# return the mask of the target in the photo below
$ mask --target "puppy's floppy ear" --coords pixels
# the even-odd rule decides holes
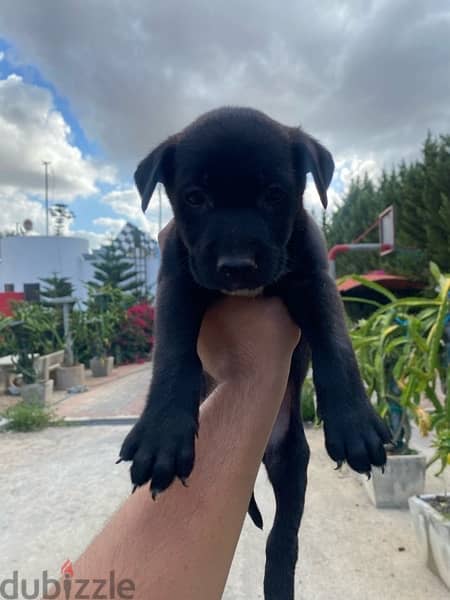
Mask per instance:
[[[157,184],[162,182],[166,187],[172,176],[173,172],[174,157],[176,142],[173,137],[167,140],[154,149],[149,155],[140,162],[134,174],[135,183],[141,197],[141,205],[144,212],[147,208],[151,197]]]
[[[300,169],[303,174],[311,172],[323,206],[325,209],[328,203],[327,194],[327,190],[333,176],[334,170],[334,161],[331,154],[323,145],[300,129],[291,130],[294,148],[294,158],[296,169]]]

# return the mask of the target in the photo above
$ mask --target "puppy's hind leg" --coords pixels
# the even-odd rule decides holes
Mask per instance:
[[[265,600],[294,600],[294,577],[298,554],[298,533],[303,512],[307,478],[307,468],[309,460],[309,449],[305,436],[299,413],[299,394],[300,382],[294,382],[291,378],[280,412],[264,457],[264,463],[275,494],[276,508],[274,523],[266,544],[266,561],[264,583]]]

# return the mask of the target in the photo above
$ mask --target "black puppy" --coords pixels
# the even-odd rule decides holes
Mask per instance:
[[[177,476],[184,483],[194,466],[194,446],[202,388],[202,366],[195,348],[202,318],[208,306],[223,294],[257,295],[261,293],[280,296],[303,335],[294,354],[286,396],[263,460],[276,496],[276,518],[266,546],[265,600],[291,600],[294,596],[294,573],[298,550],[297,536],[303,510],[309,451],[300,419],[299,394],[311,354],[315,387],[329,455],[340,465],[345,460],[357,472],[370,473],[372,465],[385,465],[386,457],[383,444],[389,441],[389,434],[367,399],[345,324],[342,304],[334,281],[329,277],[326,251],[321,232],[304,209],[302,201],[307,173],[311,171],[324,208],[334,168],[333,158],[323,146],[300,129],[283,126],[258,111],[245,108],[222,108],[206,114],[182,131],[166,140],[139,164],[135,176],[144,212],[157,183],[163,182],[175,216],[163,253],[158,288],[153,378],[146,407],[121,447],[120,458],[132,461],[131,480],[138,487],[151,480],[152,497],[166,489]],[[253,497],[248,510],[256,524],[263,524]]]

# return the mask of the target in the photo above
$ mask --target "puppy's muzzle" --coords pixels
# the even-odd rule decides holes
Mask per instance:
[[[250,256],[241,255],[235,256],[226,256],[220,256],[217,262],[217,270],[220,275],[231,281],[245,281],[252,278],[258,268],[257,264],[254,258]]]
[[[232,293],[238,290],[247,289],[251,289],[257,286],[258,274],[258,266],[254,257],[248,254],[225,254],[219,256],[216,264],[217,274],[220,281],[220,287],[227,293]]]

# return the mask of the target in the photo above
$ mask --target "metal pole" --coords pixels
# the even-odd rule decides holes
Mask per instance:
[[[46,225],[46,236],[49,236],[49,217],[48,196],[48,167],[50,163],[50,161],[43,161],[43,163],[45,171],[45,203]]]
[[[158,188],[159,196],[159,216],[158,229],[158,233],[161,231],[162,227],[162,200],[161,187],[161,183]]]
[[[329,272],[330,276],[334,279],[336,279],[336,268],[335,259],[329,259]]]
[[[387,249],[391,247],[389,244],[369,243],[353,243],[349,244],[339,244],[334,246],[330,249],[328,253],[329,269],[330,276],[336,279],[336,269],[335,262],[338,255],[343,253],[355,251],[373,251]]]

